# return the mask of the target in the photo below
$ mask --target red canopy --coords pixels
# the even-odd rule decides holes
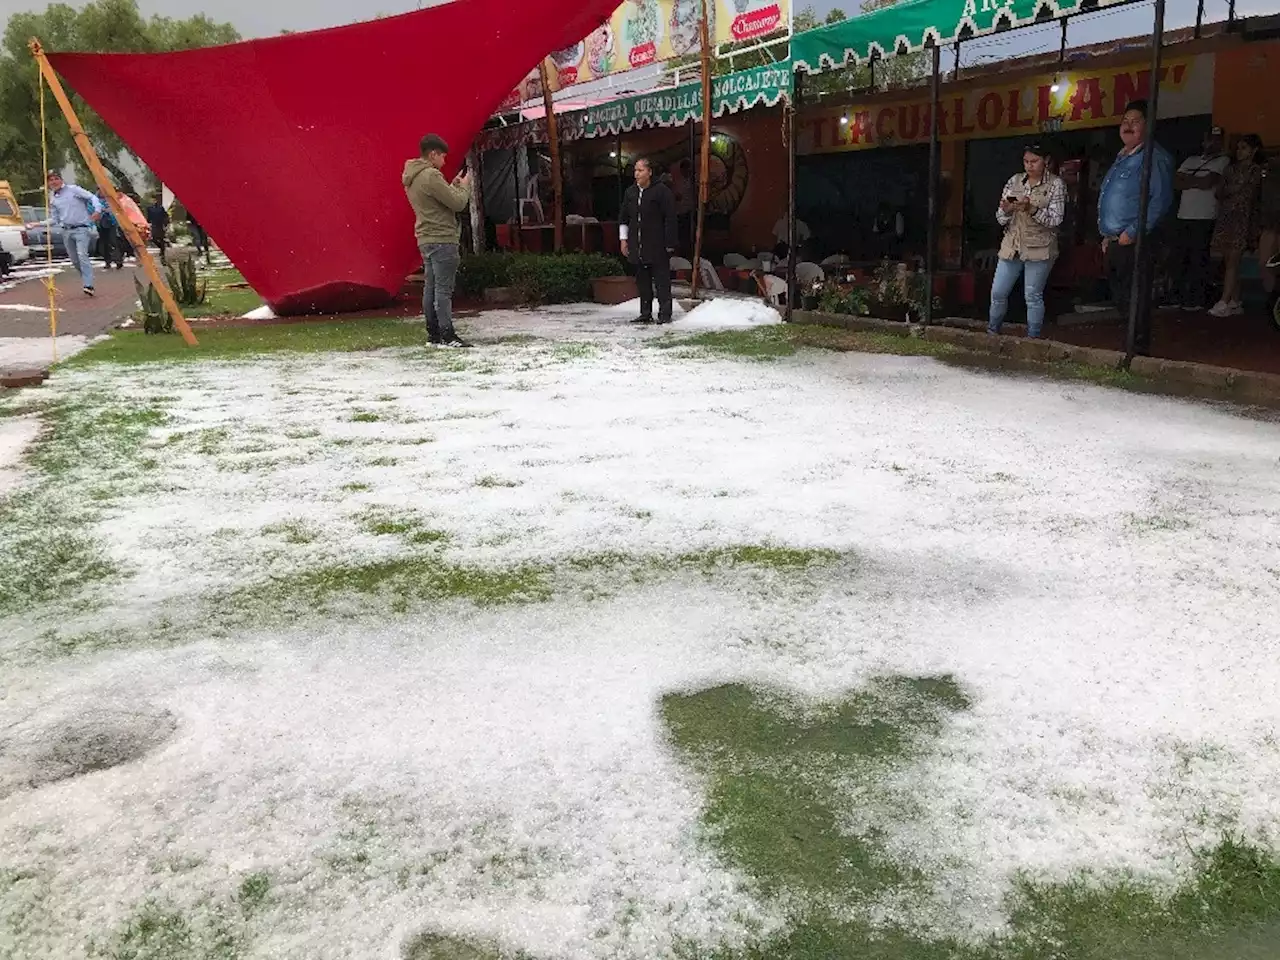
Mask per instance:
[[[260,294],[280,313],[362,309],[389,302],[418,261],[412,218],[400,181],[405,161],[417,155],[420,136],[436,131],[451,144],[454,169],[494,108],[548,52],[577,42],[610,15],[619,0],[546,0],[518,5],[507,0],[457,0],[413,13],[344,27],[171,54],[52,54],[51,63],[182,200]]]

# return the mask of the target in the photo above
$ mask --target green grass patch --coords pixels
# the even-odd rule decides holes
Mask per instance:
[[[149,336],[134,330],[113,332],[107,340],[89,347],[60,365],[75,368],[102,363],[193,362],[212,359],[235,359],[273,353],[353,352],[388,348],[424,346],[426,336],[420,326],[392,318],[359,318],[350,320],[209,329],[198,331],[199,347],[187,347],[179,336]]]
[[[376,413],[365,411],[353,414],[350,418],[351,422],[366,423],[373,423],[382,421],[383,417]]]
[[[510,480],[491,475],[479,477],[474,484],[479,487],[488,489],[503,488],[515,488],[523,485],[518,481]]]
[[[182,307],[183,313],[189,320],[210,317],[239,317],[264,305],[264,299],[251,288],[228,287],[210,284],[204,304]]]
[[[87,586],[120,576],[121,570],[90,531],[101,507],[141,484],[156,463],[145,454],[151,431],[169,421],[160,401],[168,398],[124,400],[85,388],[72,399],[62,399],[38,405],[44,428],[25,456],[33,471],[35,483],[0,502],[0,589],[0,616],[22,613],[49,603],[72,601]]]
[[[1021,881],[1010,899],[1009,933],[978,943],[926,938],[907,929],[872,922],[866,909],[888,894],[907,897],[927,891],[929,877],[894,859],[885,847],[885,827],[914,816],[913,801],[883,786],[894,769],[916,761],[934,744],[948,718],[970,707],[966,694],[948,677],[879,679],[837,703],[812,708],[779,694],[733,685],[663,697],[660,711],[675,753],[704,779],[706,841],[753,878],[764,895],[787,905],[791,925],[782,936],[741,951],[720,950],[711,954],[718,960],[1145,960],[1255,960],[1280,954],[1280,862],[1230,836],[1200,856],[1196,877],[1169,896],[1128,877],[1050,884]],[[845,823],[838,785],[858,784],[861,829],[852,829]]]

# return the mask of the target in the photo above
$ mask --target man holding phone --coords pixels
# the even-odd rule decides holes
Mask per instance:
[[[402,180],[409,202],[416,216],[415,232],[424,263],[424,313],[430,343],[437,346],[466,348],[472,346],[457,335],[452,323],[452,300],[460,259],[460,228],[458,216],[471,202],[471,173],[464,169],[450,184],[441,172],[447,161],[449,147],[441,137],[430,133],[420,141],[420,157],[406,162]]]

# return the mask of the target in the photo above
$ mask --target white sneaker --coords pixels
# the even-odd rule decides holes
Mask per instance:
[[[1221,300],[1208,310],[1209,315],[1219,318],[1224,318],[1232,314],[1232,307],[1226,302]]]

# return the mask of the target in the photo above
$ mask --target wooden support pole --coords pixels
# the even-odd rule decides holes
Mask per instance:
[[[796,269],[799,257],[797,230],[796,197],[797,193],[796,142],[798,112],[802,103],[805,75],[802,71],[793,77],[793,93],[783,111],[784,134],[788,156],[788,191],[787,214],[788,257],[787,272],[787,291],[784,318],[787,323],[792,322],[797,283]]]
[[[564,211],[562,173],[557,119],[555,115],[550,72],[547,59],[543,59],[540,67],[550,154],[551,172],[554,195],[554,248],[557,253],[563,251]]]
[[[700,277],[706,210],[709,197],[709,174],[712,116],[711,77],[711,64],[707,0],[702,0],[699,26],[701,50],[702,122],[703,123],[698,186],[698,201],[694,253],[692,265],[691,298],[697,298]]]
[[[477,254],[484,253],[486,244],[485,221],[483,207],[483,187],[482,152],[473,146],[468,154],[467,163],[472,179],[471,199],[469,205],[473,252]]]
[[[151,283],[158,292],[176,327],[188,345],[197,346],[198,342],[137,229],[118,201],[116,189],[82,126],[56,73],[49,62],[38,39],[29,40],[29,48],[66,119],[78,148],[118,223],[132,245]]]

